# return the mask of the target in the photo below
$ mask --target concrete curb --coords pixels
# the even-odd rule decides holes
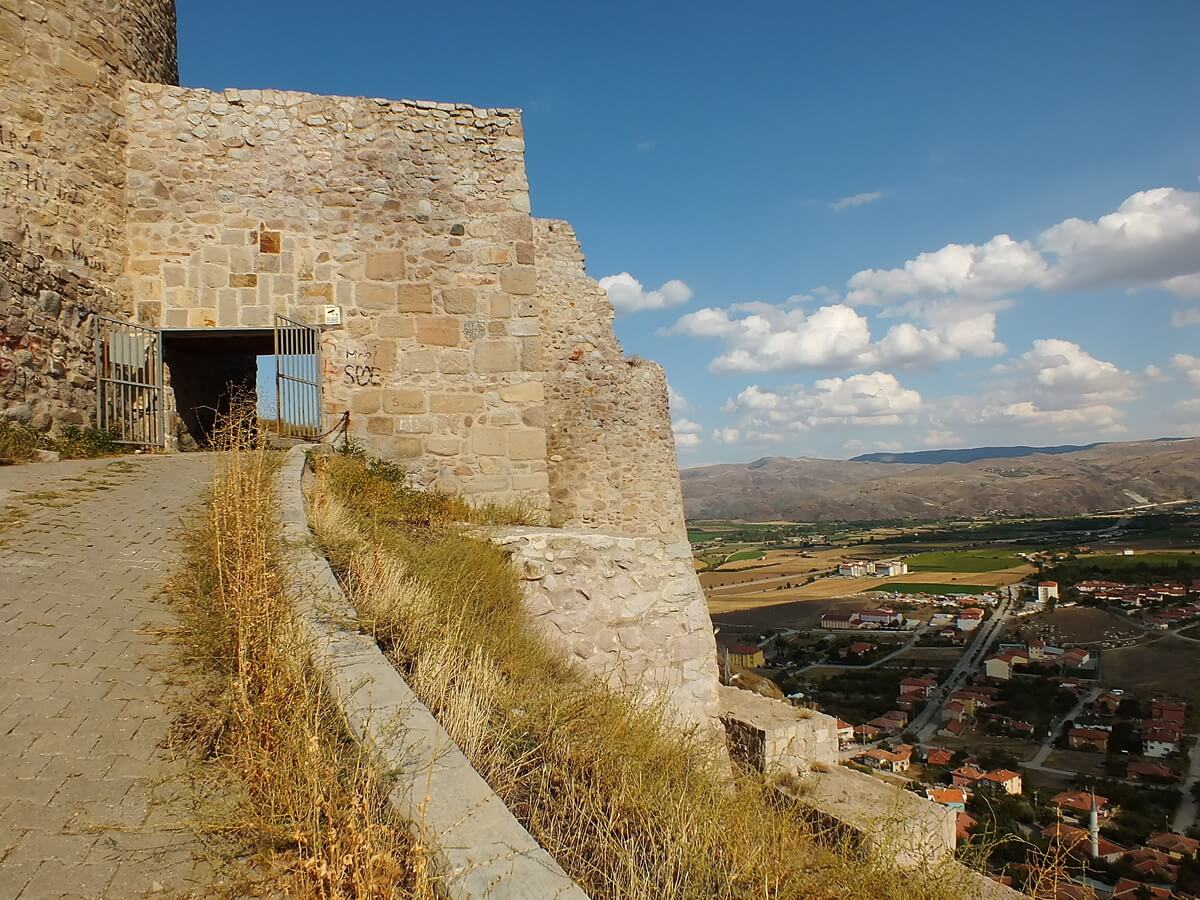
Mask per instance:
[[[288,548],[288,585],[300,599],[302,623],[312,640],[314,664],[323,675],[356,740],[366,745],[394,786],[388,798],[396,811],[437,854],[446,894],[455,900],[541,898],[588,899],[586,895],[518,822],[370,638],[344,626],[355,614],[325,558],[315,551],[316,541],[309,528],[301,488],[309,446],[290,448],[275,483],[284,540]]]

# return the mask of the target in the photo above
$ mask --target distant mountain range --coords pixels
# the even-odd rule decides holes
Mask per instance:
[[[910,464],[936,464],[948,462],[966,463],[986,459],[1016,458],[1037,454],[1061,454],[1087,450],[1100,445],[1099,443],[1084,445],[1063,445],[1044,447],[1021,446],[948,449],[902,452],[883,452],[864,454],[854,457],[848,461],[855,462],[903,463]]]
[[[1116,510],[1153,503],[1200,497],[1200,437],[1048,448],[1002,447],[864,455],[851,460],[766,457],[747,464],[713,465],[682,470],[685,510],[692,519],[722,519],[819,521],[909,518],[932,519],[993,514],[1016,515],[1073,515]]]

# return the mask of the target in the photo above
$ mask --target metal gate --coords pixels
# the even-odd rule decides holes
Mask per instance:
[[[162,354],[162,335],[160,330],[99,316],[96,321],[97,403],[97,422],[100,429],[111,431],[119,443],[159,447],[165,446],[166,430],[164,376]]]
[[[277,314],[274,318],[274,342],[276,373],[276,403],[277,431],[281,436],[316,437],[321,433],[321,404],[319,348],[320,330]]]

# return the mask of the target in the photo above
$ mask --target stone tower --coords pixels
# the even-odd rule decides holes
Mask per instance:
[[[176,83],[178,77],[175,3],[171,0],[11,0],[0,5],[0,211],[0,241],[40,255],[51,266],[64,268],[105,288],[117,288],[125,257],[124,146],[125,89],[130,80]]]

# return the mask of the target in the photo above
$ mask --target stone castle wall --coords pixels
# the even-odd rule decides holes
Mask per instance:
[[[93,334],[94,310],[106,308],[114,302],[109,294],[88,278],[45,260],[31,251],[0,240],[0,408],[6,418],[47,431],[52,425],[83,425],[89,423],[96,403]]]
[[[128,96],[128,272],[138,321],[152,326],[177,327],[270,326],[276,312],[316,325],[327,303],[342,308],[343,325],[325,330],[322,341],[324,400],[329,422],[348,409],[355,435],[384,456],[407,461],[422,482],[455,492],[547,506],[546,440],[534,249],[519,112],[439,103],[331,97],[273,91],[212,92],[134,83]]]
[[[511,528],[501,530],[493,539],[510,554],[524,581],[527,608],[534,625],[572,660],[614,687],[652,701],[662,698],[683,723],[720,735],[716,646],[704,596],[694,571],[691,550],[686,541],[572,529]]]
[[[79,0],[40,3],[28,0],[0,3],[0,239],[37,253],[49,261],[92,276],[105,287],[114,287],[124,265],[124,91],[130,78],[173,83],[177,78],[174,0]]]
[[[570,525],[684,536],[684,520],[678,464],[671,428],[665,377],[662,368],[653,362],[625,359],[613,332],[613,308],[605,292],[586,274],[580,245],[569,223],[535,219],[538,294],[546,361],[545,379],[551,502],[554,520]]]
[[[120,277],[124,264],[124,91],[130,77],[173,82],[177,77],[174,3],[170,0],[76,0],[67,2],[8,1],[0,4],[0,276],[4,283],[0,321],[0,415],[48,429],[91,422],[95,404],[92,311],[124,316]]]

